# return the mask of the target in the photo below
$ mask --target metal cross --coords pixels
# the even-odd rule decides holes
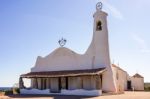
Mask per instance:
[[[61,38],[58,42],[61,47],[62,47],[66,44],[67,40],[63,38]]]
[[[96,9],[99,10],[101,10],[103,5],[102,6],[102,2],[98,2],[96,5]]]

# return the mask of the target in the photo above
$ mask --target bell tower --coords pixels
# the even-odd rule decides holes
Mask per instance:
[[[107,21],[107,13],[103,12],[102,9],[102,3],[100,2],[98,3],[97,3],[96,7],[96,11],[93,16],[94,18],[93,36],[93,45],[94,43],[93,48],[94,46],[93,50],[95,55],[95,60],[94,64],[95,66],[93,67],[97,68],[110,66],[109,48],[108,40],[108,36]]]
[[[102,3],[100,2],[98,3],[97,3],[96,7],[96,11],[93,16],[94,20],[93,33],[93,39],[90,46],[89,47],[88,51],[87,49],[87,54],[91,57],[92,61],[92,68],[101,68],[105,67],[106,68],[106,72],[104,72],[102,76],[103,76],[102,83],[102,90],[108,92],[116,92],[116,85],[113,72],[110,60],[109,51],[108,33],[107,22],[107,18],[108,14],[107,13],[102,11]]]

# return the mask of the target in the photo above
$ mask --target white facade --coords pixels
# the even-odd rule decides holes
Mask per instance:
[[[127,72],[122,69],[116,65],[114,64],[112,64],[113,72],[114,72],[114,76],[117,88],[117,92],[119,93],[123,93],[125,91],[123,90],[128,90],[127,87],[127,82],[129,79],[130,78]]]
[[[114,64],[112,64],[114,75],[115,80],[117,87],[117,92],[120,93],[125,92],[123,91],[128,90],[143,91],[144,89],[144,79],[141,75],[137,74],[136,74],[133,76],[129,76],[129,74],[118,66]]]
[[[107,22],[107,13],[103,12],[101,9],[97,9],[93,16],[94,18],[93,37],[92,41],[90,45],[85,54],[82,55],[78,54],[71,50],[67,48],[63,47],[61,47],[53,51],[52,53],[45,57],[38,57],[35,65],[31,70],[31,72],[49,71],[53,71],[70,70],[75,70],[92,69],[106,67],[107,71],[107,72],[104,73],[103,78],[103,85],[102,87],[103,91],[110,92],[116,92],[116,84],[114,79],[111,65],[110,61],[109,52],[108,35]],[[101,30],[97,30],[97,27],[99,21],[101,24]]]
[[[133,76],[131,77],[132,87],[133,87],[135,91],[140,91],[144,90],[144,78],[141,76]],[[139,75],[139,74],[138,73],[138,75]]]
[[[31,70],[32,72],[43,71],[50,71],[67,70],[74,70],[87,69],[91,69],[98,68],[107,67],[111,68],[110,64],[109,51],[108,38],[107,21],[107,14],[104,12],[98,9],[94,15],[94,21],[93,34],[93,38],[91,44],[87,50],[85,54],[81,55],[69,49],[64,47],[60,47],[55,50],[51,53],[45,57],[41,57],[41,56],[38,57],[35,65]],[[102,25],[102,30],[100,31],[96,31],[96,25],[98,21],[101,21]]]

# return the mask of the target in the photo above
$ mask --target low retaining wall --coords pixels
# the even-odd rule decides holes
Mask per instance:
[[[98,96],[102,95],[102,90],[86,90],[82,89],[70,90],[64,90],[64,89],[60,91],[62,92],[58,93],[50,93],[50,89],[43,90],[35,89],[20,89],[20,94],[43,94],[48,95],[52,94],[65,95],[76,95],[91,96]]]

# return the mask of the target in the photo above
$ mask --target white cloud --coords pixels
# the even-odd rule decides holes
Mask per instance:
[[[136,34],[134,34],[133,37],[134,41],[135,40],[139,47],[141,52],[146,53],[150,53],[150,49],[149,49],[145,40],[138,35]]]
[[[108,7],[108,9],[113,16],[118,19],[123,20],[124,18],[122,14],[117,8],[110,4],[105,0],[102,0],[102,1],[106,7],[107,9]]]

